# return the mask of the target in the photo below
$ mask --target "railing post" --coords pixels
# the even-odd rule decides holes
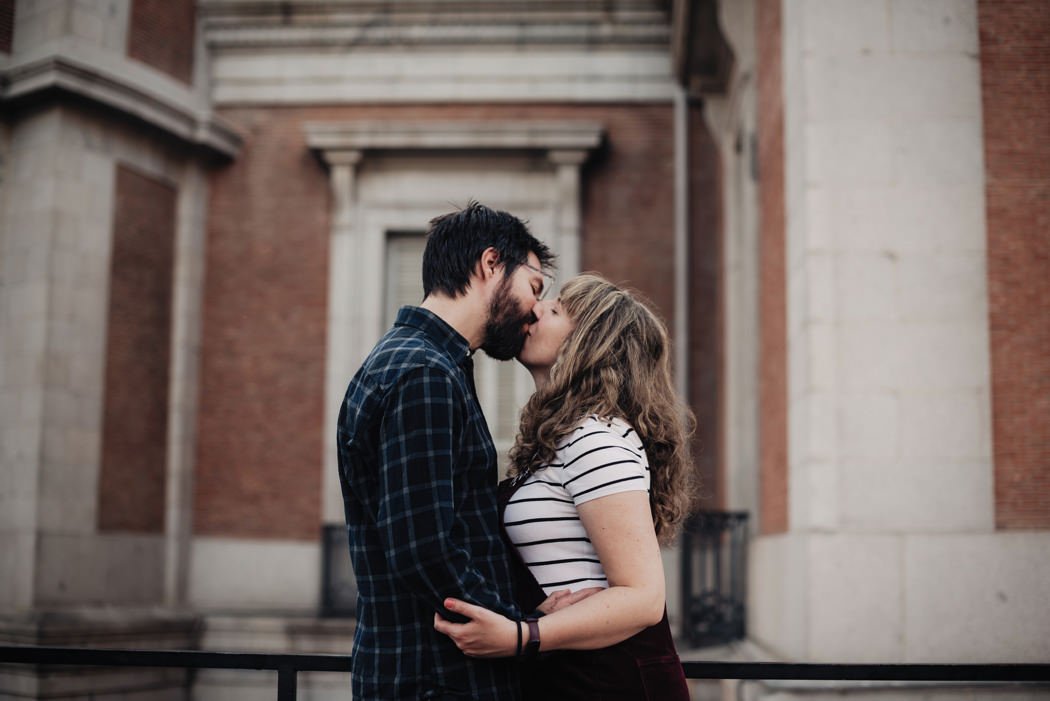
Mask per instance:
[[[295,667],[285,667],[278,668],[278,701],[296,701],[297,695],[297,671]]]

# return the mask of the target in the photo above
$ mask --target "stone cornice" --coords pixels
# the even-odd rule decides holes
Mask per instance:
[[[0,104],[16,102],[52,90],[57,90],[76,95],[146,122],[179,140],[227,158],[236,157],[243,140],[233,129],[217,116],[198,106],[196,97],[184,88],[166,85],[161,89],[152,89],[134,76],[132,71],[114,70],[112,66],[104,67],[83,57],[58,52],[24,59],[17,57],[0,65]]]
[[[320,1],[316,0],[201,0],[200,9],[208,44],[219,49],[245,47],[362,47],[377,46],[418,47],[454,44],[507,44],[519,47],[559,45],[593,48],[623,48],[633,46],[668,47],[669,35],[668,16],[661,3],[642,0],[565,0],[542,4],[518,0],[482,1],[400,0],[396,3],[367,0]]]
[[[212,99],[214,105],[463,103],[608,102],[670,102],[674,93],[674,81],[667,49],[606,50],[534,49],[520,51],[513,47],[477,46],[459,50],[453,48],[340,50],[256,50],[220,51],[212,54]]]
[[[353,47],[446,46],[508,45],[589,47],[606,46],[621,48],[637,46],[648,47],[668,47],[668,27],[657,25],[629,26],[607,26],[549,24],[509,25],[469,26],[468,25],[398,26],[341,26],[263,27],[257,26],[235,27],[210,27],[207,31],[208,46],[220,49],[298,47]]]
[[[602,142],[603,126],[595,121],[523,121],[399,122],[360,121],[350,122],[311,122],[304,125],[308,146],[316,152],[384,150],[524,150],[588,152],[597,148]]]
[[[670,21],[668,0],[388,0],[199,0],[203,36],[211,58],[212,97],[214,105],[463,103],[556,102],[666,102],[674,96],[674,77],[670,63]]]

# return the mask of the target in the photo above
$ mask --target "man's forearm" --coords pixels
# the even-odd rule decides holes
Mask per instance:
[[[443,604],[444,598],[451,597],[472,602],[515,618],[519,613],[513,604],[504,600],[485,578],[471,563],[471,559],[466,550],[441,537],[414,541],[413,545],[387,548],[387,560],[391,569],[417,597],[425,600],[436,611],[452,620],[459,617],[446,610]]]

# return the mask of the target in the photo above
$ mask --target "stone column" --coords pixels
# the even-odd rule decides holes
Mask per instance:
[[[357,207],[356,168],[363,154],[359,149],[322,150],[322,156],[329,169],[329,178],[332,196],[328,310],[328,335],[326,359],[326,392],[322,518],[324,522],[340,522],[344,519],[337,474],[334,432],[346,383],[368,351],[354,341],[361,335],[354,332],[361,327],[367,301],[360,299],[361,281],[368,273],[368,266],[361,253],[362,244],[360,230],[356,223]]]
[[[180,607],[186,600],[192,531],[193,497],[193,476],[196,457],[196,444],[205,247],[207,184],[206,173],[195,163],[184,164],[178,203],[173,284],[171,371],[169,395],[165,532],[165,563],[164,600],[167,606]]]
[[[555,167],[555,238],[554,247],[558,257],[559,283],[580,272],[580,168],[590,153],[586,150],[578,149],[555,149],[548,152],[548,158]]]

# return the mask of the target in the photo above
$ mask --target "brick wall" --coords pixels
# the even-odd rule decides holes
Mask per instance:
[[[757,73],[758,103],[759,211],[760,217],[759,247],[760,383],[760,521],[762,533],[786,532],[788,526],[787,505],[787,392],[785,235],[783,115],[780,0],[758,0],[756,22],[758,57]]]
[[[996,520],[998,529],[1050,529],[1050,6],[1043,0],[979,0],[978,5],[985,155],[989,301]]]
[[[606,126],[610,143],[584,168],[582,266],[639,289],[653,301],[667,320],[673,318],[673,124],[670,104],[619,106],[467,105],[439,106],[230,109],[223,114],[247,135],[241,158],[212,178],[208,231],[194,527],[198,534],[316,540],[321,519],[321,476],[330,198],[326,173],[305,147],[302,124],[314,120],[596,119]]]
[[[719,147],[708,130],[702,107],[694,106],[690,111],[689,137],[690,145],[690,212],[691,236],[689,246],[690,268],[688,297],[690,301],[689,317],[690,331],[689,356],[690,380],[689,399],[698,420],[693,446],[694,460],[701,478],[701,507],[707,509],[725,508],[724,449],[725,423],[723,414],[724,378],[723,350],[724,346],[724,301],[722,287],[722,174]]]
[[[187,84],[192,84],[195,41],[195,0],[132,0],[128,35],[127,56],[143,62]]]
[[[13,38],[15,6],[15,0],[0,0],[0,52],[6,53],[10,53],[12,48]]]
[[[247,136],[240,158],[213,178],[209,211],[203,318],[197,465],[195,477],[194,530],[200,534],[316,540],[319,534],[326,311],[329,197],[326,173],[305,147],[299,123],[288,111],[233,112],[234,120]]]
[[[569,107],[527,111],[537,118],[573,118],[597,120],[607,128],[607,148],[585,168],[583,176],[582,211],[582,270],[596,270],[614,281],[630,285],[653,301],[669,324],[673,318],[674,281],[673,136],[673,114],[670,104],[632,107]],[[512,119],[514,111],[509,110],[499,118]]]
[[[162,533],[164,524],[169,371],[176,192],[173,186],[119,165],[116,174],[113,234],[108,313],[102,453],[98,494],[98,530]]]

